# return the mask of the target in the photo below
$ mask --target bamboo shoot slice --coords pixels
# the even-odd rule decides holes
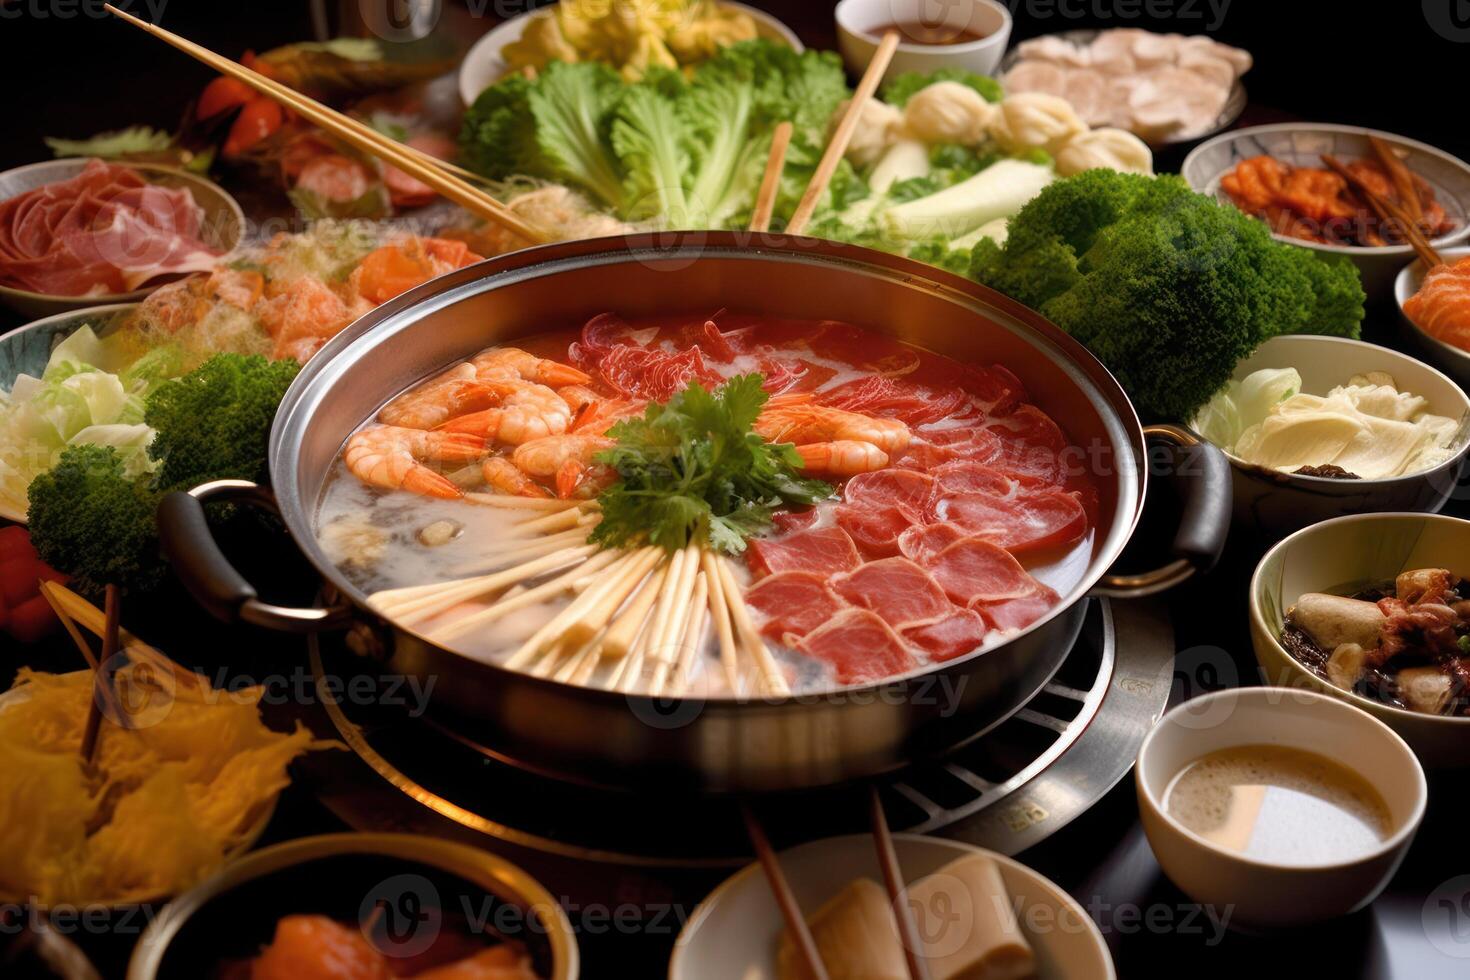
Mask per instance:
[[[603,631],[618,611],[662,557],[658,548],[646,548],[638,553],[638,557],[627,565],[616,581],[608,582],[599,598],[586,609],[581,617],[568,625],[564,642],[572,646],[584,643],[594,635]]]
[[[724,593],[723,580],[716,564],[720,559],[712,552],[707,550],[700,556],[708,586],[711,614],[719,642],[722,665],[731,693],[739,697],[743,693],[738,661],[738,652],[732,629]]]
[[[503,666],[513,669],[522,669],[532,662],[550,642],[561,636],[567,624],[579,614],[589,596],[594,596],[600,591],[598,583],[591,586],[536,631],[507,660]],[[604,580],[613,574],[634,556],[631,552],[622,552],[616,560],[604,570]]]
[[[580,592],[594,581],[593,574],[615,560],[617,552],[604,551],[593,555],[585,562],[547,582],[512,596],[508,593],[493,604],[440,627],[428,634],[432,640],[443,641],[461,635],[469,630],[487,625],[513,612],[566,591]]]
[[[565,548],[498,572],[459,583],[451,583],[426,593],[416,586],[414,595],[402,597],[397,590],[376,593],[369,598],[369,605],[384,615],[399,619],[421,620],[446,610],[461,602],[572,563],[580,563],[598,549],[594,544]]]
[[[767,648],[750,618],[738,585],[727,562],[722,560],[716,563],[721,576],[727,605],[736,629],[757,663],[769,693],[783,696],[789,694],[790,690],[777,664]]]
[[[696,578],[691,602],[676,646],[677,658],[672,662],[659,662],[650,691],[656,695],[663,695],[672,676],[673,691],[682,693],[704,630],[708,605],[708,584],[704,574],[701,570]]]
[[[602,657],[608,659],[625,657],[651,613],[667,575],[669,563],[663,562],[652,571],[628,605],[617,617],[603,638],[601,649]]]
[[[488,506],[511,510],[532,511],[559,511],[579,507],[585,507],[588,502],[574,501],[556,498],[529,497],[481,492],[467,492],[463,498],[467,502],[482,506]]]

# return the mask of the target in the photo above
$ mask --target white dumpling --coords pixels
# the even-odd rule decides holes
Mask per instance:
[[[941,81],[925,87],[910,98],[903,113],[904,126],[909,134],[926,143],[954,143],[972,147],[984,138],[998,109],[973,89],[956,81]]]
[[[1042,93],[1023,93],[1004,98],[990,127],[990,134],[1005,150],[1016,152],[1040,148],[1052,154],[1074,136],[1087,131],[1087,126],[1065,99]]]
[[[861,108],[853,135],[845,154],[856,166],[868,166],[876,162],[897,139],[903,124],[903,113],[892,105],[870,97]],[[850,100],[844,100],[838,107],[832,119],[832,126],[836,126],[848,110]]]
[[[1152,153],[1146,143],[1132,133],[1116,128],[1101,128],[1072,137],[1056,154],[1055,162],[1058,175],[1071,176],[1089,169],[1101,168],[1152,176],[1153,170]]]

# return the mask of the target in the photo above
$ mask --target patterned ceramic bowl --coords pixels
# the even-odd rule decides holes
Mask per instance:
[[[1408,168],[1428,183],[1455,228],[1432,243],[1438,248],[1452,246],[1470,237],[1470,165],[1434,147],[1393,134],[1347,125],[1289,123],[1244,128],[1224,133],[1201,144],[1187,156],[1180,171],[1192,189],[1231,203],[1220,187],[1221,179],[1245,159],[1266,154],[1293,166],[1322,167],[1321,155],[1331,154],[1345,162],[1374,157],[1367,137],[1375,134],[1408,153],[1405,162]],[[1414,257],[1409,245],[1365,247],[1318,244],[1274,234],[1277,240],[1305,247],[1322,254],[1347,255],[1359,269],[1365,290],[1371,299],[1387,295],[1399,270]]]

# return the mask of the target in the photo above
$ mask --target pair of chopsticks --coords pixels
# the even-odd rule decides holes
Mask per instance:
[[[104,709],[109,716],[120,721],[125,717],[120,708],[111,679],[117,668],[113,661],[119,651],[120,617],[120,590],[114,585],[107,585],[105,596],[105,621],[102,632],[102,650],[99,658],[81,632],[76,621],[54,591],[45,587],[53,583],[44,583],[42,593],[79,650],[93,673],[93,696],[89,701],[88,713],[84,727],[80,755],[85,766],[91,766],[95,761]]]
[[[1393,184],[1402,204],[1397,203],[1381,196],[1332,155],[1324,154],[1320,157],[1325,165],[1344,180],[1369,206],[1382,222],[1391,224],[1399,228],[1428,270],[1443,263],[1443,259],[1429,242],[1424,232],[1424,214],[1412,174],[1390,145],[1379,137],[1369,136],[1370,143]]]
[[[514,234],[536,245],[551,240],[544,231],[531,225],[493,197],[463,178],[479,179],[470,172],[425,155],[380,133],[363,123],[328,107],[278,82],[177,35],[108,4],[104,4],[105,9],[119,18],[159,38],[224,75],[234,78],[284,106],[350,145],[396,167],[477,216],[500,225]]]
[[[924,957],[912,911],[905,894],[905,883],[877,786],[870,788],[870,820],[878,858],[897,923],[910,980],[929,980],[930,976]],[[744,804],[742,808],[747,830],[768,882],[809,974],[816,980],[828,980],[829,975],[817,949],[815,941],[781,867],[779,860],[754,813]]]

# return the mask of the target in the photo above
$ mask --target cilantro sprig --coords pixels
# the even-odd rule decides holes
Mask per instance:
[[[784,506],[812,504],[834,493],[830,484],[800,477],[801,458],[791,444],[769,442],[751,430],[767,398],[760,373],[735,376],[712,392],[695,382],[663,404],[649,404],[643,417],[623,420],[608,430],[616,445],[598,455],[597,461],[613,468],[620,479],[599,495],[602,518],[589,540],[607,547],[627,546],[644,540],[672,551],[684,547],[691,539],[706,541],[713,548],[733,555],[744,551],[746,538],[771,526],[774,512]]]

